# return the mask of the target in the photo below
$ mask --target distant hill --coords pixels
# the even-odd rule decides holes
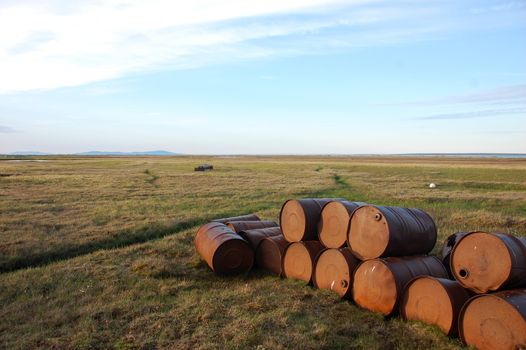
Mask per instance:
[[[100,151],[91,151],[71,154],[69,155],[89,156],[169,156],[182,155],[179,153],[175,153],[167,151],[161,150],[153,150],[155,151],[135,152],[122,152]],[[34,151],[21,151],[19,152],[14,152],[7,155],[16,156],[35,156],[58,155],[67,155],[69,154],[64,154],[50,153]]]
[[[122,152],[100,151],[93,151],[77,153],[74,155],[91,156],[102,156],[106,155],[117,156],[170,156],[179,155],[181,154],[162,150],[154,150],[156,151],[134,152]]]

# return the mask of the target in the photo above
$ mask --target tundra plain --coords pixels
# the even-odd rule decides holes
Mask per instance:
[[[329,292],[315,289],[298,281],[280,279],[260,271],[253,271],[247,275],[224,278],[215,276],[194,250],[193,237],[198,227],[209,219],[255,212],[262,218],[277,221],[281,204],[288,198],[339,197],[376,204],[422,208],[429,212],[437,224],[440,237],[432,253],[438,256],[443,240],[452,232],[478,230],[506,232],[519,236],[526,236],[526,159],[414,157],[47,157],[0,160],[0,348],[29,349],[60,349],[245,348],[268,349],[292,348],[411,349],[462,349],[460,340],[447,338],[436,328],[416,322],[404,322],[398,316],[388,319],[361,309]],[[214,171],[194,173],[194,167],[204,163],[214,164]],[[428,187],[430,182],[439,184],[435,190]]]

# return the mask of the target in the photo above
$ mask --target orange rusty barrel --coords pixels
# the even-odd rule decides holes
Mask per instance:
[[[212,220],[212,222],[217,222],[225,224],[232,221],[260,221],[260,219],[257,215],[253,214],[249,214],[247,215],[237,216],[233,217],[221,218]]]
[[[321,212],[318,229],[320,242],[327,248],[340,248],[346,245],[348,227],[351,215],[355,209],[366,204],[361,202],[339,201],[331,201],[324,205]]]
[[[511,350],[526,349],[526,289],[499,292],[492,294],[477,295],[468,301],[462,310],[460,315],[459,328],[460,337],[465,344],[472,346],[480,350],[507,349]]]
[[[230,275],[244,273],[248,272],[252,267],[254,260],[254,253],[251,247],[246,241],[224,224],[216,222],[211,222],[200,227],[196,234],[194,243],[197,251],[215,273],[222,275]]]
[[[314,262],[316,257],[324,248],[319,241],[302,241],[292,243],[286,248],[283,259],[283,273],[284,277],[302,280],[308,283],[311,283],[314,266]]]
[[[447,279],[428,276],[419,276],[408,283],[405,288],[400,304],[400,313],[405,320],[417,320],[426,323],[438,326],[443,332],[449,336],[455,336],[458,332],[458,319],[460,311],[463,306],[473,294],[468,290],[462,287],[458,282]]]
[[[351,289],[353,281],[353,274],[360,262],[357,258],[352,255],[348,248],[335,249],[334,247],[321,252],[316,259],[313,280],[314,285],[318,288],[331,290],[338,294],[341,298],[346,298],[350,296]]]
[[[248,242],[252,247],[255,251],[261,240],[267,237],[279,236],[283,235],[279,226],[269,227],[264,228],[247,230],[243,231],[239,231],[238,234]]]
[[[450,278],[454,278],[453,273],[452,275],[450,263],[451,252],[455,244],[463,237],[467,234],[469,233],[465,232],[458,232],[450,235],[444,242],[441,253],[442,261],[450,277]]]
[[[239,233],[243,231],[273,227],[277,227],[279,226],[276,222],[272,221],[228,221],[227,226],[231,228],[234,232]]]
[[[279,276],[283,276],[283,265],[282,263],[284,254],[286,249],[290,244],[290,242],[286,241],[282,235],[267,237],[263,238],[257,247],[255,257],[257,266],[262,269],[273,273]]]
[[[297,200],[293,199],[287,200],[282,206],[280,214],[280,224],[285,238],[290,242],[295,242],[311,240],[318,240],[318,222],[320,218],[322,207],[327,203],[334,200],[344,200],[342,199],[320,198],[316,198],[314,199],[301,199]]]
[[[398,311],[398,305],[403,293],[405,285],[414,278],[419,276],[426,275],[443,278],[447,278],[447,272],[439,259],[432,256],[415,256],[411,257],[399,257],[379,258],[365,261],[361,263],[355,271],[352,292],[354,301],[359,305],[364,308],[372,311],[381,313],[386,316],[393,315]]]
[[[422,210],[411,208],[390,207],[369,205],[359,207],[354,211],[351,217],[348,233],[348,245],[355,256],[362,260],[391,256],[405,256],[421,254],[426,254],[432,250],[437,240],[437,232],[435,224],[431,216]]]
[[[479,293],[516,288],[526,286],[526,242],[511,235],[499,233],[471,232],[459,240],[451,252],[451,268],[453,276],[465,287]]]

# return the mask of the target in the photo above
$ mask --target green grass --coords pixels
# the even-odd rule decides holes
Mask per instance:
[[[222,278],[215,276],[194,251],[193,236],[198,226],[211,218],[255,212],[263,218],[277,220],[281,204],[288,198],[307,197],[343,197],[355,201],[423,208],[435,218],[439,231],[439,240],[434,253],[448,234],[462,230],[503,231],[523,236],[526,231],[526,162],[514,160],[469,160],[394,158],[296,157],[271,157],[77,158],[53,157],[42,163],[0,161],[0,348],[104,348],[249,348],[268,349],[291,348],[420,349],[454,349],[462,347],[458,340],[445,338],[436,328],[395,318],[387,319],[365,311],[325,291],[316,290],[297,281],[283,280],[255,271],[245,276]],[[203,173],[193,171],[194,165],[212,163],[215,170]],[[431,182],[439,183],[437,190],[426,187]]]

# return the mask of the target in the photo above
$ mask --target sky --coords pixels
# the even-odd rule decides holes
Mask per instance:
[[[91,151],[138,151],[163,150],[188,154],[381,154],[404,153],[526,153],[526,1],[378,0],[198,0],[188,1],[160,0],[142,1],[120,0],[0,0],[0,154],[21,151],[68,153]]]

